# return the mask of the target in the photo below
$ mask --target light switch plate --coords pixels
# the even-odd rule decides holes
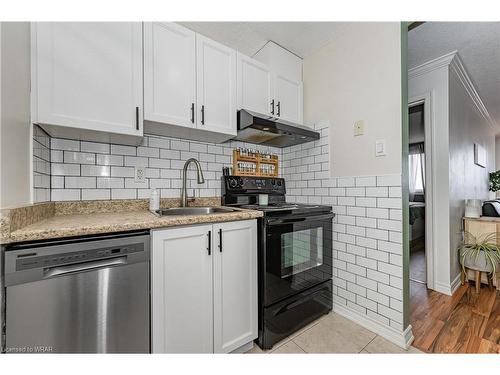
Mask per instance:
[[[360,121],[355,122],[354,127],[354,136],[359,136],[364,134],[364,121],[362,120],[358,120]]]
[[[375,141],[375,156],[377,157],[386,155],[386,143],[385,139],[380,139]]]
[[[137,183],[141,183],[145,182],[145,167],[135,167],[134,180]]]

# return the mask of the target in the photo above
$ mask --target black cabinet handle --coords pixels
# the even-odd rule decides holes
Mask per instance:
[[[194,109],[195,105],[193,102],[191,105],[191,121],[194,125],[194,118],[195,112],[194,114],[195,109],[195,107]]]
[[[275,108],[275,101],[274,98],[271,102],[271,114],[275,115],[274,114]]]
[[[211,255],[211,231],[209,231],[208,234],[208,245],[207,249],[208,255]]]
[[[279,118],[280,114],[280,110],[281,104],[280,106],[280,101],[278,101],[277,106],[277,115]]]
[[[219,251],[222,252],[222,229],[219,229]]]
[[[205,123],[205,109],[204,105],[202,105],[201,110],[201,116],[202,116],[201,120],[201,124],[204,125]]]
[[[136,107],[136,130],[139,130],[139,107]]]

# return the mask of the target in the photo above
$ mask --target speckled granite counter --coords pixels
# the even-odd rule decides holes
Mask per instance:
[[[30,206],[21,208],[29,217],[25,217],[15,209],[11,211],[12,216],[5,212],[2,213],[2,227],[0,240],[2,244],[59,238],[147,229],[207,223],[244,220],[262,217],[262,212],[250,210],[239,210],[228,213],[217,213],[205,215],[190,215],[158,217],[147,211],[147,202],[138,200],[136,201],[123,201],[50,203]],[[197,206],[217,206],[220,200],[208,199],[199,199],[190,205]],[[178,207],[178,200],[167,200],[161,201],[161,207]]]

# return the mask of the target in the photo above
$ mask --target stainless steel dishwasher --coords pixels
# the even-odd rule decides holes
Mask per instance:
[[[149,232],[130,233],[11,246],[5,250],[6,324],[5,352],[10,353],[18,352],[27,353],[41,352],[68,353],[150,353],[149,243]]]

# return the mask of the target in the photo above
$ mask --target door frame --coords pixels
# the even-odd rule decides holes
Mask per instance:
[[[436,276],[435,273],[437,261],[437,252],[434,239],[437,233],[435,208],[436,208],[434,191],[435,191],[436,172],[433,163],[433,155],[436,149],[435,138],[435,122],[433,100],[433,93],[431,91],[414,96],[408,99],[408,109],[414,106],[424,104],[424,130],[425,164],[425,247],[426,269],[426,283],[428,289],[436,290],[435,285]],[[408,163],[408,159],[404,162]]]

